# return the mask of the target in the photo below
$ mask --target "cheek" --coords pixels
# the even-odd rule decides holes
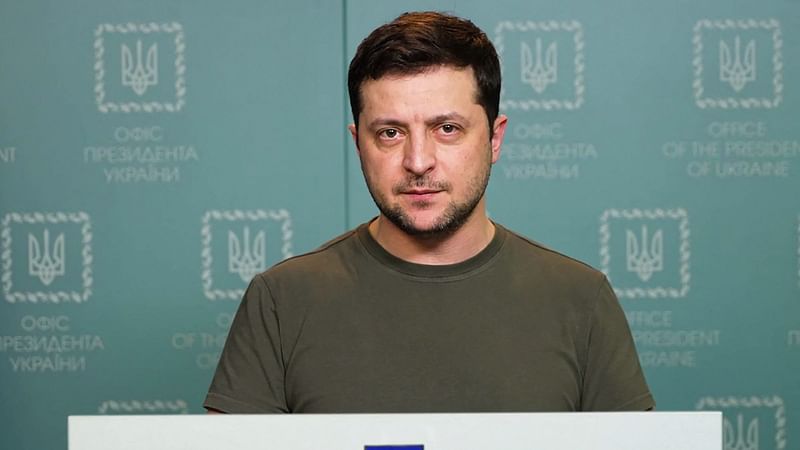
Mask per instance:
[[[445,161],[444,164],[449,176],[456,178],[468,178],[478,165],[478,161],[476,161],[476,156],[471,156],[465,153],[461,153],[456,156]]]
[[[397,168],[402,168],[402,162],[395,154],[388,154],[378,151],[370,151],[361,154],[362,168],[372,173],[377,174],[384,174],[389,177]]]
[[[370,183],[372,185],[376,187],[387,186],[391,186],[392,175],[391,174],[390,165],[384,159],[371,157],[362,154],[361,159],[361,165],[362,171]]]

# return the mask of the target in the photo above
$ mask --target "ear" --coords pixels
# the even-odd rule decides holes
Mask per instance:
[[[499,158],[502,144],[507,126],[508,119],[507,116],[500,114],[495,120],[493,126],[493,135],[491,140],[492,158],[492,163],[496,163]]]
[[[348,130],[349,130],[354,143],[357,151],[358,152],[360,153],[358,142],[357,128],[355,124],[353,123],[352,123],[348,125]]]

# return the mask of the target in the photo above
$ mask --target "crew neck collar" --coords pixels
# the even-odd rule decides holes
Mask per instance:
[[[368,228],[370,221],[359,226],[356,230],[357,237],[368,253],[386,268],[412,278],[444,281],[444,280],[465,278],[484,269],[499,252],[507,237],[507,230],[498,224],[494,222],[495,230],[494,236],[487,246],[474,256],[458,263],[442,265],[432,265],[415,263],[404,260],[391,254],[378,243],[370,233]]]

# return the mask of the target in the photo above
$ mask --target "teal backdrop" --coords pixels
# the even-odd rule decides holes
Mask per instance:
[[[406,10],[445,10],[470,18],[487,32],[501,55],[504,78],[501,110],[510,117],[508,134],[487,193],[490,217],[529,237],[599,268],[610,277],[629,320],[644,368],[660,410],[723,410],[726,450],[800,449],[800,31],[800,2],[795,0],[625,1],[338,1],[303,0],[289,3],[240,0],[226,2],[85,0],[72,2],[33,0],[0,5],[0,449],[66,449],[66,416],[78,414],[198,414],[232,317],[249,277],[284,258],[307,251],[375,215],[346,126],[350,119],[344,75],[356,45],[369,31]]]

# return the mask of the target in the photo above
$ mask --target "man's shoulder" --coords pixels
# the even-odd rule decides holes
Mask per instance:
[[[556,274],[567,275],[573,279],[577,278],[592,280],[604,279],[604,274],[587,263],[576,258],[565,254],[519,233],[504,227],[508,235],[507,241],[513,257],[537,269]]]
[[[311,251],[291,257],[277,263],[257,276],[266,279],[296,275],[302,276],[310,274],[318,275],[322,272],[330,272],[340,266],[357,252],[357,235],[358,227],[347,231],[333,238]]]

